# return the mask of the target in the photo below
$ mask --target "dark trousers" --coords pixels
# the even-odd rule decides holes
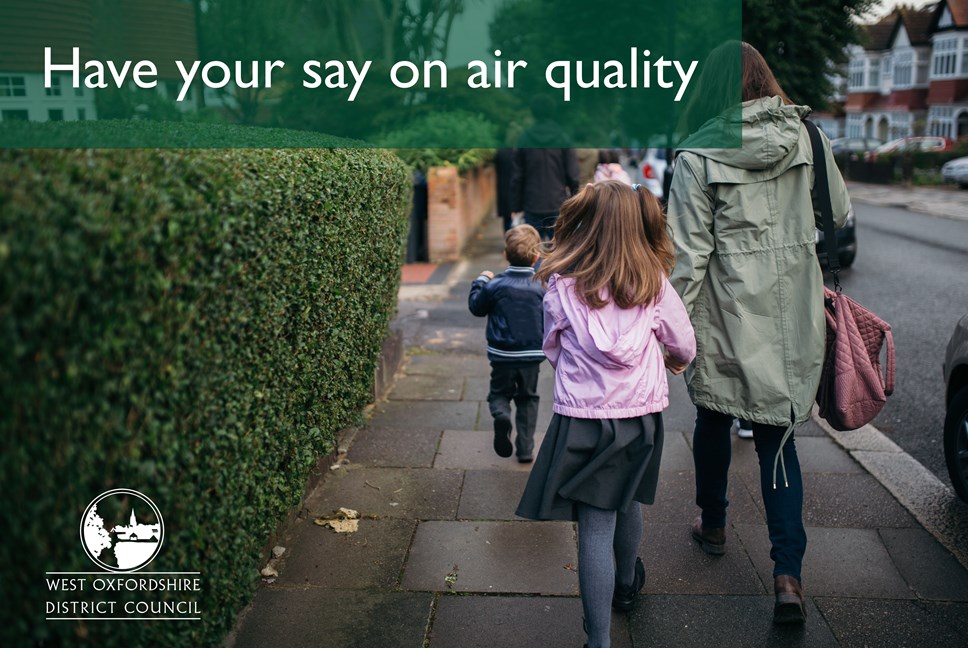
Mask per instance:
[[[516,432],[515,442],[517,457],[528,457],[532,455],[539,402],[537,387],[540,362],[522,363],[505,363],[491,362],[490,390],[488,396],[490,413],[495,418],[511,418],[511,400],[516,405]]]
[[[524,217],[525,223],[534,227],[540,235],[542,240],[552,240],[554,227],[560,212],[533,212],[525,211]]]
[[[773,473],[774,459],[785,431],[783,427],[765,425],[754,422],[752,426],[755,446],[759,462],[761,487],[771,543],[771,557],[775,562],[774,576],[791,575],[800,581],[802,560],[806,546],[806,536],[802,520],[803,488],[800,469],[793,436],[782,447],[789,485],[783,483],[782,476],[778,477],[777,487],[773,489]],[[725,527],[728,502],[726,497],[728,471],[731,458],[731,444],[730,431],[734,417],[698,407],[693,442],[693,452],[696,471],[696,503],[702,510],[702,525],[709,528]]]

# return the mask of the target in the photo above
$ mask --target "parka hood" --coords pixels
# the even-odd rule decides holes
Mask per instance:
[[[788,168],[804,152],[800,150],[802,119],[812,112],[808,106],[787,105],[778,97],[769,97],[743,102],[740,123],[743,145],[739,148],[704,148],[703,142],[722,142],[729,117],[720,117],[710,120],[693,135],[687,138],[680,150],[694,152],[708,159],[736,169],[751,171],[766,171],[776,167]]]

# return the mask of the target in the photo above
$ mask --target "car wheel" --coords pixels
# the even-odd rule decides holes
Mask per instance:
[[[944,432],[944,451],[949,475],[957,495],[963,500],[968,502],[968,387],[963,387],[952,399],[947,409]]]
[[[850,267],[853,263],[856,256],[856,252],[850,252],[846,253],[843,253],[839,255],[840,264],[842,268],[846,268]]]

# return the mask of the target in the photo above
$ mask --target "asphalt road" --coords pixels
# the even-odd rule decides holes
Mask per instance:
[[[873,311],[891,324],[896,346],[896,391],[873,424],[948,485],[949,481],[943,455],[944,387],[941,368],[947,343],[956,323],[968,310],[968,221],[957,221],[919,214],[908,210],[855,204],[857,218],[858,254],[853,267],[841,273],[841,283],[846,294]]]

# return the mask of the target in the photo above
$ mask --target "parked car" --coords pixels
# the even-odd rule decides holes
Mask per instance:
[[[856,222],[854,211],[852,207],[843,228],[836,230],[837,248],[840,264],[842,268],[850,267],[855,260],[857,251]],[[822,267],[827,267],[827,254],[823,230],[816,229],[816,251]]]
[[[968,188],[968,156],[951,160],[943,165],[941,171],[943,178],[945,182],[956,183],[962,189]]]
[[[865,155],[865,159],[872,160],[876,160],[879,155],[896,153],[920,151],[929,152],[940,152],[950,149],[952,145],[952,140],[938,136],[918,136],[901,138],[890,141],[876,148]]]
[[[883,144],[882,140],[873,138],[853,137],[844,137],[830,140],[831,148],[831,152],[836,155],[842,153],[863,153],[875,149]]]
[[[950,479],[957,495],[968,503],[968,313],[957,324],[948,344],[943,365],[943,372],[946,388],[945,394],[946,412],[944,428],[944,452]]]
[[[668,163],[666,157],[667,148],[648,148],[644,149],[642,157],[638,165],[639,178],[634,181],[643,185],[651,191],[660,200],[664,197],[663,185],[663,181]]]

